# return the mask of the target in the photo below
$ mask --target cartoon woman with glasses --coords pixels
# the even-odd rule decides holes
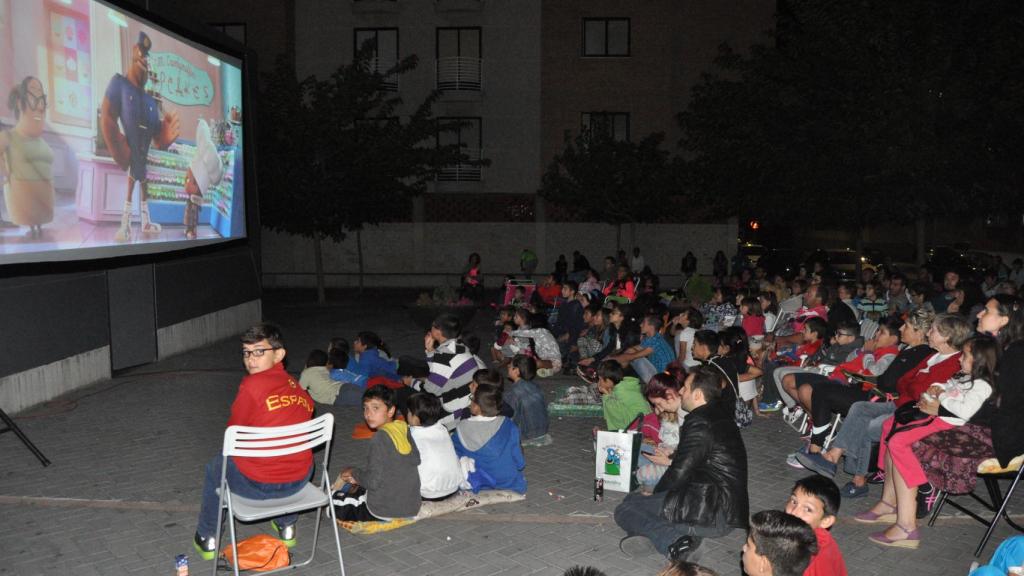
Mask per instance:
[[[12,110],[17,121],[13,129],[0,130],[0,170],[5,180],[4,197],[10,219],[16,224],[29,227],[27,238],[41,238],[43,225],[52,222],[55,198],[52,174],[53,152],[42,136],[45,125],[47,106],[47,98],[40,80],[29,75],[12,89],[8,99],[8,107]]]

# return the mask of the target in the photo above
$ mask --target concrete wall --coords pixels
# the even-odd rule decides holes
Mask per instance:
[[[519,252],[529,245],[542,260],[537,273],[551,271],[558,254],[565,254],[570,261],[573,250],[580,250],[595,268],[600,269],[603,257],[616,253],[616,227],[593,223],[418,223],[414,224],[387,224],[364,231],[362,237],[367,286],[434,286],[443,283],[458,285],[458,277],[470,253],[477,252],[481,255],[484,273],[495,275],[518,273]],[[636,226],[634,238],[651,269],[669,282],[678,275],[682,256],[689,250],[698,258],[698,272],[711,273],[711,259],[718,249],[730,254],[735,251],[737,224],[733,221],[715,224],[652,224]],[[263,285],[267,288],[315,285],[314,251],[312,240],[263,231]],[[340,243],[329,242],[324,247],[324,263],[328,286],[350,286],[358,284],[358,258],[355,235]],[[623,227],[623,248],[629,248],[630,230]],[[501,282],[492,276],[485,284],[493,287]]]

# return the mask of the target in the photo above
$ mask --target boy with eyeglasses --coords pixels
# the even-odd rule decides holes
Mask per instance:
[[[285,343],[279,328],[268,323],[250,327],[241,337],[243,362],[248,374],[241,382],[233,404],[227,426],[238,425],[262,427],[285,426],[309,421],[313,413],[313,399],[286,371],[282,363],[286,355]],[[267,458],[231,457],[227,459],[226,479],[233,495],[252,499],[271,499],[294,495],[306,485],[312,471],[312,450],[294,454]],[[221,469],[224,462],[223,455],[218,455],[206,464],[202,501],[194,542],[195,549],[205,561],[216,557],[220,528],[217,523]],[[297,515],[291,514],[273,520],[271,525],[289,548],[295,545]]]

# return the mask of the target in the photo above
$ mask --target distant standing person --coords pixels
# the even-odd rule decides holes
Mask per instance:
[[[568,271],[568,262],[564,254],[560,254],[554,265],[555,277],[559,283],[563,282],[567,279]]]
[[[474,252],[469,255],[468,260],[463,270],[461,278],[461,296],[475,302],[482,300],[483,294],[481,259],[479,254]]]
[[[590,269],[590,264],[587,258],[578,251],[573,251],[572,267],[569,279],[581,283],[586,280],[587,274]]]
[[[520,270],[529,277],[531,278],[536,269],[538,264],[538,258],[535,252],[528,248],[524,248],[520,255]]]
[[[632,256],[630,259],[630,269],[635,273],[639,273],[643,271],[645,264],[644,257],[641,255],[639,247],[634,247],[633,250]]]
[[[716,283],[720,285],[728,274],[728,270],[729,262],[722,250],[717,251],[713,261],[713,275],[716,281]]]
[[[688,251],[681,261],[681,266],[680,270],[684,277],[687,280],[693,276],[696,272],[697,264],[697,260],[692,251]]]

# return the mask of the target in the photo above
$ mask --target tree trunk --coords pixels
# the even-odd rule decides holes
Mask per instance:
[[[317,233],[314,239],[315,269],[317,292],[317,302],[320,306],[326,304],[325,282],[325,278],[323,262],[322,246],[323,236]]]
[[[616,224],[616,251],[621,250],[622,223],[620,222]]]
[[[361,237],[361,229],[356,229],[356,236],[357,249],[358,263],[359,285],[359,294],[362,295],[364,287],[364,258]]]
[[[854,281],[859,282],[862,277],[863,267],[863,259],[862,261],[864,246],[864,235],[863,228],[854,229],[854,240],[856,256],[854,275]]]
[[[915,256],[917,265],[921,266],[925,263],[926,255],[926,222],[924,218],[919,217],[915,222],[916,242]]]

